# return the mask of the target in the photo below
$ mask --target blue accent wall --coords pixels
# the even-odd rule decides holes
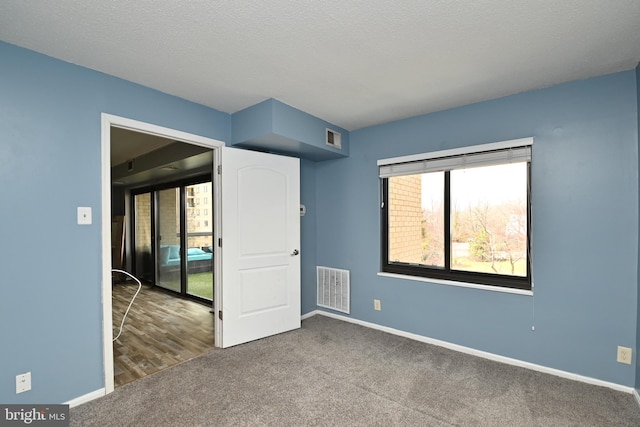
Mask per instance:
[[[301,313],[308,313],[315,310],[317,301],[316,292],[316,270],[317,248],[315,243],[316,239],[316,214],[317,210],[316,201],[316,163],[309,160],[301,160],[300,183],[301,188],[300,201],[306,208],[306,214],[300,219],[301,229]]]
[[[104,387],[101,288],[101,153],[101,113],[105,112],[225,141],[230,141],[230,115],[112,77],[0,42],[0,204],[0,273],[2,288],[0,309],[0,403],[65,402]],[[32,372],[32,391],[15,395],[15,375],[28,371]],[[76,209],[79,205],[93,207],[93,224],[89,226],[76,225]]]
[[[639,259],[638,268],[638,290],[637,295],[638,301],[637,305],[638,309],[637,314],[636,341],[636,345],[634,354],[634,358],[636,367],[636,380],[635,387],[640,395],[640,358],[638,357],[640,353],[640,261]],[[638,122],[637,129],[638,127],[638,142],[640,147],[640,62],[635,70],[636,76],[636,85],[637,99],[636,110]],[[639,157],[640,155],[640,149],[639,150]],[[639,252],[639,258],[640,256],[640,250]],[[640,156],[639,161],[640,163]]]
[[[316,165],[317,213],[317,264],[351,270],[352,299],[351,316],[357,319],[589,377],[633,387],[637,368],[615,362],[618,344],[637,349],[638,309],[638,132],[636,72],[630,71],[589,79],[363,129],[351,132],[350,158],[321,162]],[[380,190],[376,163],[378,159],[506,140],[534,136],[532,171],[532,238],[534,297],[377,276],[380,263]],[[382,301],[382,311],[373,311],[374,298]]]

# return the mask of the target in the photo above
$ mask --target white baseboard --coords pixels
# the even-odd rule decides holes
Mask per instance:
[[[318,310],[316,310],[305,314],[301,316],[301,320],[304,320],[313,316],[319,313],[320,311]]]
[[[305,319],[317,314],[345,321],[396,335],[456,351],[511,365],[521,367],[548,374],[585,383],[604,387],[628,393],[634,393],[640,405],[640,398],[637,391],[632,387],[622,385],[552,368],[479,350],[415,334],[392,328],[383,326],[341,315],[320,310],[316,310],[306,314],[301,318]]]
[[[640,406],[640,394],[637,388],[633,390],[633,395],[638,406]]]
[[[102,388],[76,398],[64,403],[64,404],[68,404],[70,408],[72,408],[104,396],[105,396],[106,392],[105,388]]]

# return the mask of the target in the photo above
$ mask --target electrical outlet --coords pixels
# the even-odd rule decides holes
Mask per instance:
[[[374,310],[379,311],[381,311],[381,301],[377,299],[374,299]]]
[[[27,373],[17,375],[16,378],[16,394],[17,394],[31,390],[31,372],[27,372]]]
[[[632,350],[633,349],[625,347],[619,346],[617,348],[617,362],[627,364],[631,364],[632,362]]]

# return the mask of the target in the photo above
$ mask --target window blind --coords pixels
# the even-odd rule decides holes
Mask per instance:
[[[478,167],[519,162],[531,161],[531,145],[522,146],[488,151],[472,152],[449,156],[429,158],[404,162],[385,164],[379,166],[379,174],[380,178],[386,178],[396,176],[409,175],[440,171]]]

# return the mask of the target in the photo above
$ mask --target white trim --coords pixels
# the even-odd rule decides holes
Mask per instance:
[[[88,402],[97,399],[106,395],[105,387],[100,389],[96,390],[87,394],[78,397],[64,403],[65,404],[69,405],[70,408],[72,408]]]
[[[112,315],[111,244],[111,166],[110,153],[111,149],[110,138],[110,131],[112,122],[116,122],[109,115],[102,113],[101,119],[101,219],[102,277],[103,335],[103,361],[105,380],[105,394],[112,392],[114,388],[113,340]]]
[[[507,293],[529,296],[534,296],[533,291],[511,288],[462,282],[450,280],[436,279],[424,277],[382,272],[378,272],[377,275],[382,277],[386,277],[398,279],[418,281],[427,283],[470,288],[488,291]],[[533,290],[533,283],[532,288]]]
[[[312,317],[317,314],[318,314],[319,310],[315,310],[313,311],[312,311],[303,315],[301,315],[301,320],[304,320],[308,318]]]
[[[102,113],[102,118],[108,120],[112,126],[137,132],[149,134],[161,137],[167,138],[214,149],[224,146],[224,142],[210,138],[148,123],[113,115],[106,113]]]
[[[585,376],[540,365],[490,353],[459,345],[387,327],[341,315],[327,312],[320,310],[316,310],[306,314],[307,318],[317,314],[345,321],[418,341],[483,358],[552,375],[593,385],[605,387],[619,391],[629,393],[638,392],[632,387],[626,386]]]
[[[636,402],[640,408],[640,394],[638,390],[634,388],[632,392]]]
[[[214,159],[212,191],[216,192],[212,195],[213,203],[213,222],[214,226],[213,241],[214,248],[218,243],[222,236],[222,217],[221,213],[222,203],[222,191],[221,176],[217,174],[222,166],[222,162],[221,147],[212,151]],[[214,345],[219,348],[223,348],[223,326],[219,314],[223,310],[222,275],[222,251],[219,250],[221,256],[214,256],[214,285],[214,301],[213,305],[214,315]]]
[[[377,161],[377,166],[382,166],[391,164],[411,162],[443,157],[448,157],[484,151],[488,151],[512,148],[514,147],[531,146],[533,143],[533,137],[517,139],[470,146],[418,154],[402,156],[391,158],[381,159]]]
[[[201,136],[105,113],[101,113],[101,219],[102,277],[103,335],[103,360],[105,380],[104,394],[110,394],[114,389],[114,377],[112,333],[112,306],[111,261],[111,184],[110,171],[111,167],[110,154],[111,149],[110,130],[112,126],[163,137],[209,148],[214,151],[212,170],[212,174],[220,163],[220,156],[216,151],[226,144],[224,142]],[[220,197],[219,184],[217,184],[214,199],[214,221],[216,225],[214,232],[214,243],[220,236],[220,217],[219,213]],[[215,335],[214,340],[217,345],[220,341],[222,325],[217,316],[215,316]],[[215,274],[214,292],[218,292],[220,274]],[[220,298],[214,298],[216,311],[222,308]],[[217,271],[221,271],[219,263],[220,257],[215,257]],[[218,178],[213,182],[220,182]]]

